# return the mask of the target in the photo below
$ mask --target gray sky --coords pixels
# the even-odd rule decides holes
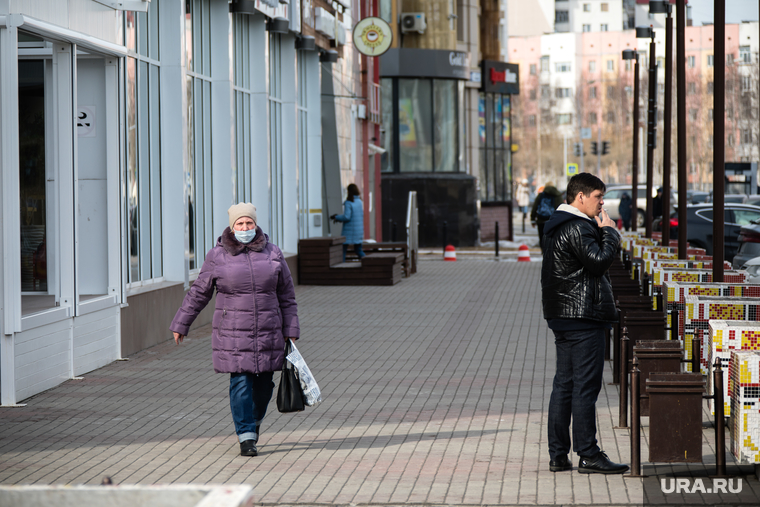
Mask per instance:
[[[756,21],[759,19],[758,14],[758,0],[724,0],[726,7],[726,23],[739,23],[742,21]],[[704,22],[708,22],[712,23],[714,19],[714,4],[715,0],[689,0],[688,3],[692,8],[692,17],[694,26],[701,26]]]

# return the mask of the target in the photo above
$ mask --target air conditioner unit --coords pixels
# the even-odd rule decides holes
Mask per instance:
[[[314,9],[315,15],[315,21],[314,26],[315,30],[323,34],[329,39],[335,39],[335,17],[330,13],[321,7],[317,7]]]
[[[426,26],[425,13],[420,12],[401,13],[401,29],[402,33],[415,32],[422,34],[426,31]]]

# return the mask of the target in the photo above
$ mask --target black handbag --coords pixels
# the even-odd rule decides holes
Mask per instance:
[[[292,364],[288,367],[290,363],[286,358],[283,364],[277,396],[277,407],[279,412],[284,413],[302,411],[305,409],[303,392],[295,369]],[[285,355],[287,356],[291,350],[290,340],[287,341]]]

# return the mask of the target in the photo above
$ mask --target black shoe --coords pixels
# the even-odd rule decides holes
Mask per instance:
[[[240,443],[240,452],[241,456],[257,456],[258,454],[256,446],[256,440],[247,440]]]
[[[558,472],[572,470],[572,463],[568,458],[566,454],[550,461],[550,468],[549,466],[551,472]]]
[[[628,465],[614,463],[610,461],[607,455],[601,450],[596,456],[590,457],[581,457],[579,461],[578,472],[583,473],[620,474],[625,472],[629,469]]]

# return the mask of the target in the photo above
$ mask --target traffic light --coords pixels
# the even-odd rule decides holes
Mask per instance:
[[[577,142],[579,143],[574,143],[574,156],[579,157],[581,156],[582,150],[582,143],[581,143]]]
[[[592,142],[591,145],[591,151],[593,155],[598,155],[598,143],[596,142]]]
[[[602,146],[602,150],[601,155],[605,155],[609,153],[609,142],[605,141],[603,141]]]

